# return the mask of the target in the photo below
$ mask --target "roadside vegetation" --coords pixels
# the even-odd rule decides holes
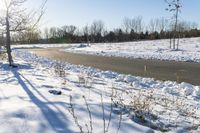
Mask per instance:
[[[116,128],[116,132],[118,132],[120,128],[124,118],[129,118],[133,121],[144,126],[148,127],[157,131],[166,132],[174,131],[180,128],[184,131],[190,132],[198,129],[200,125],[200,118],[199,116],[200,112],[198,107],[193,105],[199,102],[191,100],[186,97],[180,96],[180,94],[175,94],[173,95],[169,94],[165,94],[158,88],[147,90],[149,89],[140,89],[134,88],[130,85],[128,89],[121,88],[117,87],[113,84],[110,88],[102,88],[101,92],[99,95],[99,106],[101,106],[102,116],[102,133],[112,132],[109,129],[110,124],[112,121],[112,116],[117,114],[118,118],[118,125]],[[81,133],[85,132],[94,133],[93,126],[93,116],[91,112],[95,112],[90,108],[91,105],[87,103],[90,98],[91,91],[94,91],[92,86],[95,84],[95,78],[90,75],[80,74],[82,75],[78,75],[78,79],[79,87],[85,88],[85,95],[82,96],[83,102],[84,100],[83,108],[86,108],[88,115],[87,119],[88,123],[86,123],[79,118],[76,112],[75,104],[73,101],[74,97],[70,95],[70,107],[68,110],[72,116],[77,127]],[[70,74],[66,72],[63,65],[59,63],[57,63],[54,68],[55,68],[55,75],[59,76],[64,82],[66,79],[65,73],[68,77]],[[88,86],[88,79],[90,79],[90,86]],[[107,108],[107,114],[105,114],[105,108]],[[106,99],[106,102],[103,100]]]

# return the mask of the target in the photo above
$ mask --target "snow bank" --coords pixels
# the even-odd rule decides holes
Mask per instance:
[[[142,89],[153,89],[157,88],[162,90],[163,92],[175,95],[177,95],[195,98],[200,98],[200,86],[194,86],[188,83],[183,83],[179,84],[175,82],[169,81],[165,81],[165,82],[153,79],[154,78],[148,78],[138,77],[130,75],[119,74],[115,72],[109,71],[104,71],[94,68],[90,67],[86,67],[82,65],[75,65],[68,63],[60,62],[58,63],[62,63],[65,69],[77,73],[81,73],[89,75],[96,77],[106,78],[111,79],[118,82],[126,82],[130,84],[133,88]],[[44,65],[45,67],[50,68],[54,67],[54,66],[59,62],[55,60],[51,60],[46,58],[40,57],[34,54],[27,52],[23,50],[14,50],[14,54],[18,57],[23,58],[25,61],[39,63]]]

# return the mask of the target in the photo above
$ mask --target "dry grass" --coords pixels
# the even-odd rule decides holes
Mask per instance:
[[[164,132],[179,127],[183,127],[183,124],[186,124],[185,129],[189,131],[197,129],[200,125],[200,115],[198,118],[199,109],[192,106],[193,105],[190,100],[185,97],[177,96],[169,94],[164,94],[158,89],[145,90],[141,89],[137,89],[131,88],[133,89],[128,90],[121,88],[116,88],[113,84],[111,88],[104,88],[104,90],[110,91],[108,96],[111,100],[110,105],[110,112],[108,121],[105,118],[105,107],[103,97],[101,94],[102,119],[103,121],[102,132],[109,132],[109,128],[113,112],[113,108],[117,108],[121,111],[118,113],[119,117],[119,123],[117,131],[118,132],[121,126],[122,116],[126,114],[134,121],[142,125]],[[87,110],[88,114],[89,124],[85,124],[84,126],[81,126],[73,108],[72,97],[70,97],[71,113],[77,126],[82,133],[84,127],[86,126],[87,132],[91,133],[95,131],[93,131],[93,121],[91,113],[90,106],[87,101],[87,97],[83,96]],[[93,77],[88,75],[80,74],[78,77],[78,83],[83,87],[92,89],[93,84]],[[55,67],[55,73],[64,80],[65,80],[67,73],[66,73],[63,65],[57,64]],[[124,89],[126,91],[120,91]]]
[[[193,104],[188,101],[190,100],[184,97],[176,96],[175,96],[168,94],[160,94],[158,90],[160,89],[144,90],[134,90],[134,89],[129,91],[123,92],[120,95],[119,93],[116,99],[115,97],[115,104],[124,108],[131,119],[136,122],[142,125],[150,127],[150,128],[162,131],[162,132],[169,131],[174,128],[181,127],[182,127],[189,131],[192,130],[197,129],[200,124],[200,115],[198,118],[199,110],[195,108]]]
[[[0,60],[6,60],[7,58],[7,56],[5,52],[0,52]]]

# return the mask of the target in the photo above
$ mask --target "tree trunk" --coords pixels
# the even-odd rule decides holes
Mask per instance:
[[[6,46],[8,57],[8,61],[10,66],[14,65],[13,64],[13,61],[11,53],[11,44],[10,31],[10,27],[8,15],[6,17]]]
[[[89,40],[88,34],[86,35],[87,39],[87,43],[89,46],[90,41]]]
[[[179,48],[180,36],[180,31],[178,34],[177,47],[177,51]]]
[[[175,20],[175,25],[174,29],[175,27],[174,32],[174,49],[178,49],[178,45],[177,48],[175,48],[176,46],[175,42],[176,43],[177,32],[178,18],[179,9],[176,7],[176,11]],[[177,3],[177,5],[178,5],[178,4]]]
[[[2,31],[1,37],[2,41],[1,39],[1,43],[0,47],[3,47],[4,45],[4,38],[3,33]]]
[[[170,33],[170,50],[172,47],[172,38]]]
[[[172,46],[171,46],[174,51],[175,47],[176,42],[175,44],[176,40],[176,30],[175,29],[177,28],[174,28],[174,30],[172,34],[173,34],[171,40]],[[176,26],[175,25],[175,27],[176,27]]]

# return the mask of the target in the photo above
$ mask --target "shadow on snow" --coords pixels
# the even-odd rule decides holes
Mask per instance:
[[[65,107],[66,109],[68,108],[67,103],[60,102],[56,102],[56,103],[48,101],[48,99],[44,96],[35,88],[33,84],[21,74],[17,71],[21,69],[25,69],[29,70],[33,69],[30,64],[20,65],[16,68],[9,68],[9,67],[6,63],[5,65],[1,65],[0,68],[7,71],[11,71],[16,79],[17,79],[19,83],[24,90],[27,94],[33,103],[39,108],[43,115],[46,119],[49,124],[55,132],[60,133],[64,133],[73,132],[68,127],[68,121],[66,116],[55,104],[61,105]],[[34,95],[33,91],[37,93],[42,99],[41,101],[36,95]],[[45,130],[43,127],[40,132],[44,132]]]

